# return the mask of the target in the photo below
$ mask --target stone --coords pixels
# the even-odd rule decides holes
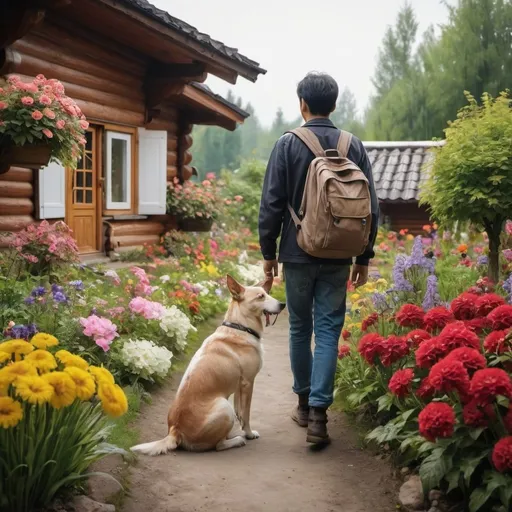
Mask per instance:
[[[411,512],[416,511],[424,510],[424,497],[422,484],[419,475],[412,475],[401,487],[399,493],[399,502],[404,509]]]
[[[76,496],[73,500],[73,504],[75,512],[115,512],[115,506],[110,504],[106,504],[95,501],[84,495],[79,495],[81,496]]]
[[[429,501],[432,502],[436,500],[440,500],[443,495],[444,494],[440,491],[436,489],[434,489],[429,492]]]
[[[410,468],[406,467],[402,467],[404,468],[401,468],[400,473],[403,475],[408,475],[410,472]]]

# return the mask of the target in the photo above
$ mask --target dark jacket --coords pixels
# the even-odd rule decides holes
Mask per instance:
[[[259,235],[262,254],[265,260],[272,260],[276,258],[277,240],[280,234],[279,261],[287,263],[318,263],[351,264],[353,260],[347,259],[336,260],[315,258],[304,252],[298,245],[296,239],[296,229],[286,205],[289,201],[296,213],[300,209],[308,168],[315,155],[293,134],[287,133],[280,138],[275,145],[268,163],[263,186],[259,217]],[[377,232],[379,213],[379,208],[373,180],[371,165],[362,142],[354,136],[347,157],[359,166],[369,181],[371,196],[372,226],[369,243],[364,253],[355,259],[357,264],[368,265],[370,259],[374,257],[373,248]],[[329,119],[317,118],[309,121],[304,126],[310,128],[319,139],[323,149],[336,148],[340,132]]]

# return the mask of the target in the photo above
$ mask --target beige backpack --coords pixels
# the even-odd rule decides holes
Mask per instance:
[[[314,257],[332,259],[342,259],[351,258],[362,254],[368,244],[371,226],[371,199],[368,181],[361,169],[346,157],[353,137],[349,132],[341,131],[336,149],[324,150],[315,134],[307,128],[302,127],[291,131],[314,153],[315,157],[309,167],[300,209],[298,216],[289,203],[288,207],[297,231],[297,243],[305,252]]]

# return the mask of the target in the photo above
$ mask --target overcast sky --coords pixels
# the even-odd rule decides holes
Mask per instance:
[[[230,88],[246,102],[250,101],[256,109],[256,113],[263,124],[270,125],[278,107],[282,107],[286,118],[291,120],[298,115],[298,104],[295,94],[296,84],[309,70],[324,71],[332,74],[342,88],[347,85],[356,96],[359,109],[363,111],[373,90],[371,82],[379,47],[387,26],[394,23],[398,10],[405,0],[149,0],[154,4],[227,45],[237,48],[241,53],[258,62],[267,71],[266,75],[260,76],[255,84],[240,77],[235,87],[215,77],[209,77],[206,83],[216,92],[225,95]],[[447,11],[440,0],[410,0],[417,14],[420,35],[432,24],[437,25],[447,19]]]

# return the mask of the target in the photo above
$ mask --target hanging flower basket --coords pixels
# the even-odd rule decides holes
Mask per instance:
[[[194,217],[196,218],[178,218],[178,226],[180,230],[188,232],[208,232],[211,230],[213,223],[213,219]]]
[[[0,174],[7,172],[11,166],[20,167],[24,167],[33,169],[37,169],[48,165],[51,157],[51,147],[46,144],[27,144],[23,146],[9,145],[0,146]]]

